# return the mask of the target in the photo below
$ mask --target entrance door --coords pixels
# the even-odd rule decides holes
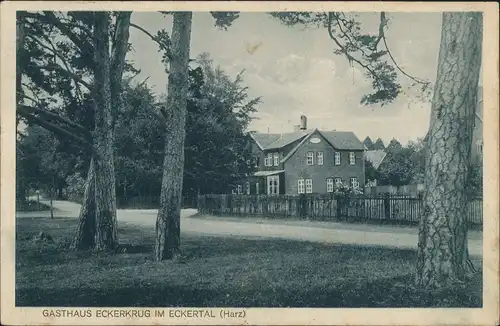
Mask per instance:
[[[279,193],[279,177],[278,175],[274,175],[272,176],[268,176],[267,179],[267,191],[268,195],[278,195]]]

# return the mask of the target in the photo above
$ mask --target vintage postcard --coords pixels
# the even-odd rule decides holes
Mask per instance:
[[[482,2],[238,2],[142,2],[98,1],[38,2],[4,1],[1,9],[1,325],[401,325],[499,325],[499,4]]]

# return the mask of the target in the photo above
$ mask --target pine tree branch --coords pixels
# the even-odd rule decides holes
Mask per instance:
[[[16,112],[30,122],[40,126],[60,136],[70,138],[79,142],[86,146],[91,152],[95,154],[95,150],[92,143],[86,139],[78,136],[70,131],[47,121],[42,118],[35,115],[31,114],[26,110],[25,106],[18,106]]]
[[[158,44],[161,45],[160,43],[155,36],[154,36],[149,32],[143,28],[133,23],[130,23],[130,26],[135,28],[142,32],[148,36],[149,36],[151,40],[152,40]]]
[[[417,83],[424,85],[429,85],[430,83],[429,81],[425,81],[412,76],[407,73],[398,65],[389,48],[387,44],[387,42],[386,38],[384,34],[382,34],[382,38],[384,43],[384,45],[390,58],[397,69],[404,75]]]
[[[385,12],[381,11],[380,16],[379,33],[377,39],[374,44],[372,50],[376,51],[379,43],[382,38],[385,38],[384,33],[384,28],[387,24],[388,21],[385,16]]]
[[[335,14],[334,17],[336,19],[338,27],[344,36],[349,41],[351,45],[356,47],[361,53],[363,56],[368,57],[368,56],[364,50],[362,48],[355,46],[355,44],[347,32],[343,30],[342,25],[344,25],[344,27],[348,29],[347,25],[346,27],[345,19],[342,19],[338,16],[340,15]]]
[[[168,48],[168,44],[165,44],[158,39],[159,38],[153,35],[149,32],[143,28],[133,23],[130,23],[130,27],[133,27],[137,29],[145,34],[153,41],[158,44],[159,47],[163,49],[164,48]]]
[[[94,49],[92,44],[83,40],[79,37],[64,23],[51,11],[44,11],[44,13],[50,23],[54,24],[61,32],[65,35],[77,46],[83,56],[93,56]]]
[[[61,73],[73,79],[78,82],[82,85],[86,87],[91,93],[93,89],[91,84],[90,84],[84,80],[79,76],[63,68],[57,64],[52,64],[44,67],[39,67],[39,68],[51,71],[56,71]]]
[[[66,36],[73,42],[82,56],[89,56],[93,57],[93,47],[91,43],[81,39],[78,35],[71,30],[66,23],[62,22],[53,12],[49,11],[43,11],[44,14],[38,13],[33,13],[25,12],[24,15],[25,17],[34,19],[49,25],[55,26]]]
[[[334,41],[341,51],[346,56],[349,61],[353,61],[365,69],[377,80],[378,76],[370,67],[365,64],[364,64],[358,59],[352,56],[347,50],[333,34],[332,27],[332,21],[334,17],[334,13],[328,13],[328,17],[327,28],[330,38]]]
[[[73,72],[66,61],[66,58],[56,49],[54,44],[52,43],[50,39],[46,38],[44,39],[52,46],[50,47],[46,45],[40,40],[32,35],[26,35],[38,44],[52,53],[59,58],[66,68],[61,67],[55,63],[53,65],[54,67],[58,66],[60,68],[56,69],[56,70],[61,72],[72,78],[74,82],[76,87],[76,91],[79,92],[80,90],[77,83],[80,83],[90,90],[91,90],[91,86],[80,77]]]
[[[92,138],[91,132],[81,125],[70,120],[57,114],[51,112],[47,110],[42,109],[24,105],[20,105],[24,112],[31,114],[38,115],[48,120],[51,120],[68,125],[69,127],[74,129],[80,133],[81,133],[90,141]],[[24,97],[28,98],[36,103],[36,101],[28,96],[24,95]]]

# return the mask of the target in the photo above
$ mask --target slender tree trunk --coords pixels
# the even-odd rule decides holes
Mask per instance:
[[[128,49],[129,32],[130,24],[131,12],[120,12],[117,17],[116,24],[112,47],[112,57],[110,75],[110,84],[113,125],[116,119],[116,116],[121,105],[122,80],[126,54]]]
[[[114,157],[113,152],[113,136],[110,81],[109,36],[109,12],[95,12],[94,39],[95,54],[94,93],[94,98],[96,110],[95,115],[94,145],[96,150],[95,165],[95,181],[96,221],[96,245],[95,249],[99,251],[106,250],[115,250],[117,246],[116,194],[115,185]]]
[[[482,53],[482,13],[464,12],[460,13],[443,13],[441,42],[436,83],[432,105],[425,172],[425,184],[424,207],[420,222],[416,282],[418,286],[428,288],[444,286],[465,278],[468,268],[467,231],[466,217],[463,213],[466,208],[466,181],[469,169],[474,116]]]
[[[96,225],[95,216],[96,212],[95,193],[95,174],[94,159],[92,158],[90,162],[90,165],[84,189],[84,195],[79,217],[76,235],[73,241],[73,248],[77,250],[89,250],[94,248],[95,244]]]
[[[160,206],[157,217],[156,228],[155,260],[170,259],[180,254],[180,211],[184,162],[185,125],[188,87],[188,69],[192,16],[192,12],[175,12],[172,33],[172,54],[168,84],[167,110],[168,118],[166,123],[165,142],[165,149],[160,201]]]
[[[22,12],[17,12],[16,21],[16,105],[21,104],[22,96],[22,72],[20,59],[24,52],[25,40],[25,36],[23,14]],[[27,190],[26,181],[23,177],[23,171],[18,159],[15,164],[20,166],[16,166],[16,199],[22,203],[26,202],[26,194]],[[16,131],[19,123],[19,119],[16,113]],[[23,155],[18,152],[16,157]]]
[[[16,12],[16,23],[16,104],[19,105],[21,101],[22,97],[22,78],[21,59],[24,53],[25,40],[24,19],[23,12]]]

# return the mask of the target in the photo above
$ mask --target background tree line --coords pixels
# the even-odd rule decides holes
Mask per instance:
[[[227,193],[236,182],[251,172],[253,166],[247,163],[251,156],[246,130],[259,99],[249,99],[243,81],[243,72],[232,80],[221,68],[215,67],[207,54],[203,54],[193,61],[189,70],[189,89],[187,109],[185,153],[185,165],[183,181],[183,193],[184,205],[192,205],[198,194],[213,193]],[[164,120],[159,118],[159,112],[165,105],[166,95],[153,93],[146,83],[138,83],[126,78],[123,83],[122,103],[116,115],[114,144],[116,180],[116,194],[119,207],[158,207],[162,175],[163,144]],[[91,162],[89,156],[80,148],[67,139],[58,137],[53,133],[37,125],[29,125],[20,133],[17,146],[18,185],[26,189],[55,190],[55,195],[59,198],[67,198],[81,202],[83,198],[84,186],[88,171],[85,167]]]
[[[392,139],[386,147],[379,137],[375,143],[371,141],[370,137],[366,137],[363,142],[368,150],[380,150],[385,152],[385,156],[381,164],[375,169],[371,161],[365,160],[365,177],[367,181],[377,180],[377,185],[384,186],[402,186],[412,184],[424,184],[425,160],[426,151],[424,138],[419,138],[415,141],[409,141],[407,145],[402,145],[398,140]],[[469,196],[482,196],[482,164],[479,162],[471,162],[469,174],[466,184],[467,192]]]

